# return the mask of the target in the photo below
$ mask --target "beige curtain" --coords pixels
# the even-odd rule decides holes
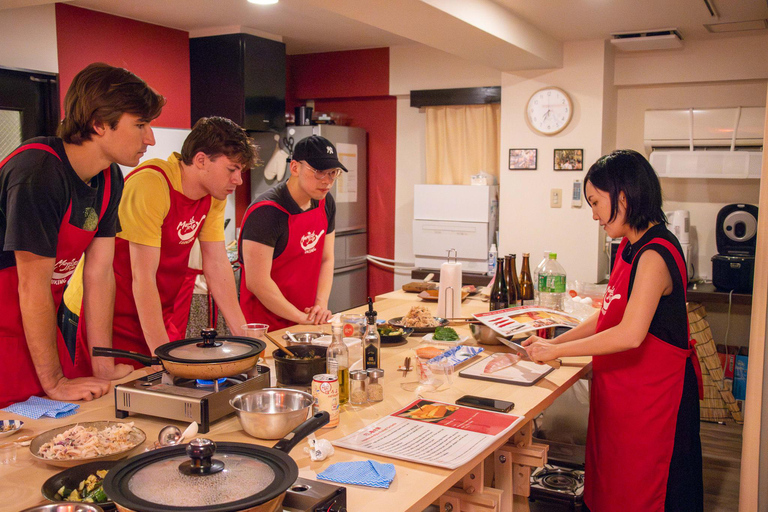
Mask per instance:
[[[427,122],[426,127],[426,160],[427,184],[470,184],[471,175],[484,172],[495,176],[498,183],[499,171],[500,104],[488,104],[486,105],[446,106],[426,107]]]

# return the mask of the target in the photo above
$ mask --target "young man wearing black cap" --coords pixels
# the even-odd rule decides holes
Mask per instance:
[[[245,213],[242,223],[239,250],[242,265],[240,303],[247,321],[268,324],[272,330],[299,324],[319,324],[327,322],[332,314],[328,309],[328,301],[332,285],[334,260],[335,201],[328,193],[340,173],[348,170],[339,162],[336,149],[331,142],[321,136],[313,135],[298,142],[294,148],[288,181],[277,185],[254,200]]]

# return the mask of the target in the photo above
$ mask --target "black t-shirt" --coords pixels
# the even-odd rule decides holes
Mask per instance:
[[[243,226],[241,227],[243,239],[257,242],[274,248],[273,260],[277,258],[284,251],[288,241],[288,221],[289,215],[273,206],[267,205],[259,208],[250,214]],[[287,182],[283,182],[270,189],[255,199],[252,204],[264,201],[272,201],[284,208],[293,216],[304,212],[291,196],[287,186]],[[325,204],[326,213],[328,221],[327,234],[334,232],[336,207],[334,200],[330,193],[326,195]],[[312,199],[309,211],[319,206],[319,201]]]
[[[8,161],[0,170],[0,269],[15,266],[14,251],[27,251],[43,257],[56,257],[59,230],[71,200],[70,224],[81,229],[96,232],[95,237],[113,237],[119,231],[118,208],[123,188],[123,175],[118,165],[112,164],[109,170],[111,174],[111,192],[108,205],[103,217],[96,222],[100,213],[105,179],[104,171],[98,174],[87,184],[81,180],[69,163],[61,139],[53,137],[37,137],[24,143],[41,143],[49,146],[61,157],[61,161],[47,151],[36,149],[25,150]]]
[[[678,240],[667,228],[664,224],[659,224],[652,227],[634,244],[627,244],[622,255],[625,262],[631,262],[637,252],[637,258],[647,250],[653,250],[660,254],[665,261],[673,283],[673,289],[670,295],[661,297],[657,308],[648,331],[659,338],[680,348],[688,349],[687,314],[685,295],[685,288],[687,284],[687,275],[681,277],[678,267],[671,252],[659,244],[644,245],[653,238],[661,238],[670,242],[684,260],[684,256]],[[630,274],[629,291],[630,296],[633,287],[637,266],[634,265]]]

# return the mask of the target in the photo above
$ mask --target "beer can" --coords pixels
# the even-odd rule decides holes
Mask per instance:
[[[314,412],[324,411],[328,412],[330,416],[330,420],[326,428],[338,426],[339,420],[339,384],[337,375],[329,374],[318,374],[313,377],[312,386],[312,394],[314,401]]]

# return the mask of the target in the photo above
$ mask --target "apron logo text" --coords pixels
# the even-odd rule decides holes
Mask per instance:
[[[51,280],[52,285],[61,285],[66,283],[69,278],[74,272],[79,261],[79,258],[70,260],[65,259],[57,261],[54,268]]]
[[[319,234],[315,234],[314,231],[310,232],[300,238],[300,244],[305,253],[308,254],[316,251],[316,246],[319,241],[324,233],[323,229]]]
[[[620,300],[622,298],[621,294],[614,294],[615,287],[608,287],[605,295],[603,301],[602,310],[603,315],[606,313],[611,302],[616,299]]]
[[[199,226],[207,216],[203,215],[201,219],[197,222],[194,217],[187,221],[180,221],[177,228],[180,244],[187,244],[193,242]]]

